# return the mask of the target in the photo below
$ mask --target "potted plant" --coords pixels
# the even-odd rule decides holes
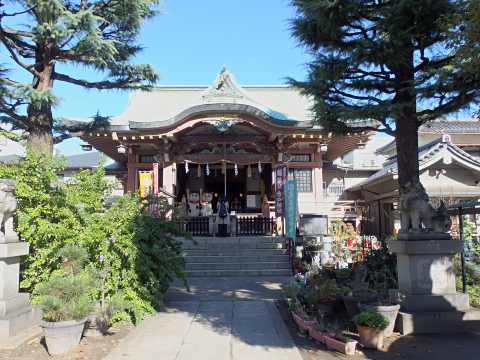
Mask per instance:
[[[90,313],[84,328],[83,335],[87,337],[103,336],[107,332],[110,318],[112,316],[117,312],[123,310],[127,307],[127,303],[124,299],[125,295],[123,292],[116,293],[107,302],[105,298],[105,281],[111,266],[109,262],[107,268],[104,272],[100,284],[100,291],[101,299],[95,302],[95,310]]]
[[[326,261],[322,266],[322,270],[330,272],[333,272],[335,269],[335,263],[330,261]]]
[[[95,274],[82,272],[83,266],[88,260],[88,254],[84,249],[70,244],[59,250],[58,255],[62,260],[60,269],[53,273],[50,279],[39,286],[37,291],[41,298],[40,302],[43,307],[43,319],[40,323],[44,333],[49,355],[62,355],[78,346],[89,313],[93,307],[91,302],[88,298],[88,293],[94,281]]]
[[[304,275],[299,273],[295,275],[295,280],[298,285],[302,287],[306,285],[307,279]]]
[[[300,306],[299,306],[298,302],[294,304],[292,312],[292,316],[294,320],[299,327],[302,331],[308,331],[309,327],[314,326],[316,322],[315,318],[307,314],[305,309]]]
[[[344,269],[339,269],[335,271],[337,281],[340,285],[345,286],[346,286],[348,281],[351,281],[355,279],[355,268],[342,268]]]
[[[306,250],[309,251],[323,251],[324,247],[324,244],[320,243],[317,243],[311,240],[310,240],[306,242]]]
[[[381,348],[383,345],[384,329],[386,329],[390,323],[388,319],[384,316],[378,313],[373,310],[368,310],[356,315],[353,319],[354,322],[357,326],[361,342],[365,347],[370,348]]]
[[[325,315],[329,315],[334,313],[335,302],[337,295],[338,287],[336,282],[333,278],[328,280],[324,280],[320,282],[310,299],[309,304],[316,305],[318,309],[318,311]]]
[[[337,321],[334,323],[327,325],[329,332],[325,333],[324,336],[325,343],[328,347],[347,355],[352,355],[355,353],[355,349],[357,341],[353,340],[346,336],[344,336],[343,331]]]
[[[323,344],[325,344],[324,333],[329,331],[325,326],[323,318],[323,315],[319,318],[321,319],[316,321],[313,325],[309,326],[309,336]]]
[[[360,313],[360,310],[358,306],[358,301],[369,300],[377,300],[378,296],[373,292],[370,289],[367,283],[362,276],[361,270],[355,277],[355,279],[346,283],[350,286],[344,286],[342,289],[342,293],[341,297],[345,305],[348,314],[351,320],[356,315]]]
[[[284,284],[283,287],[282,294],[284,297],[287,306],[291,306],[295,301],[297,299],[299,292],[300,294],[301,288],[295,283],[291,283],[289,284]]]
[[[385,273],[377,272],[372,272],[370,275],[371,286],[378,297],[377,299],[364,299],[357,304],[360,311],[372,310],[388,318],[390,323],[388,327],[384,331],[384,336],[392,336],[396,318],[401,306],[396,302],[390,301],[388,294],[388,285]],[[397,293],[397,301],[401,301],[402,294]]]

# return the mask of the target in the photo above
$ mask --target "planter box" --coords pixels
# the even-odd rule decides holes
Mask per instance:
[[[325,344],[325,340],[324,335],[322,332],[317,331],[310,327],[309,328],[309,336],[314,339],[322,343],[323,344]]]
[[[326,346],[331,348],[344,354],[349,355],[353,355],[355,352],[355,348],[357,343],[358,342],[353,340],[348,343],[345,343],[328,336],[324,336]]]
[[[293,318],[297,325],[307,331],[308,331],[310,327],[316,324],[316,321],[306,321],[292,312],[292,314]]]

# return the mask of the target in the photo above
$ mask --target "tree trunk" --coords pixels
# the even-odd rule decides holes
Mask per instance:
[[[413,117],[405,117],[396,121],[396,145],[397,153],[398,175],[398,179],[411,178],[419,181],[418,145],[418,121]]]
[[[27,111],[29,122],[27,131],[30,133],[28,137],[27,144],[32,150],[37,155],[43,152],[45,152],[51,155],[53,152],[53,136],[52,132],[53,124],[53,118],[51,108],[47,107],[40,109],[36,109],[31,105],[27,107]]]

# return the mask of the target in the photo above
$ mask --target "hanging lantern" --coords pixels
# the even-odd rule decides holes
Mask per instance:
[[[247,177],[251,177],[252,176],[251,172],[251,168],[250,165],[248,165],[247,170]]]
[[[206,175],[208,176],[210,173],[209,165],[207,162],[206,169]]]
[[[188,163],[186,160],[185,165],[185,172],[188,173],[189,171]]]
[[[225,174],[226,172],[226,161],[223,161],[222,164],[222,174]]]
[[[200,178],[201,176],[201,166],[199,163],[197,170],[197,178]]]
[[[235,176],[239,175],[238,174],[238,170],[236,162],[234,168]]]
[[[172,165],[172,170],[176,170],[177,168],[175,161]]]
[[[258,170],[260,174],[262,171],[262,169],[260,161],[259,161],[258,166]]]

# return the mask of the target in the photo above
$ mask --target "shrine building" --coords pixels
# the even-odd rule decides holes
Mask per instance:
[[[219,196],[224,193],[226,180],[226,195],[232,202],[236,198],[240,205],[237,212],[250,213],[261,213],[264,194],[270,202],[275,200],[275,175],[273,170],[276,164],[289,163],[289,179],[296,179],[298,187],[298,204],[300,213],[325,213],[325,184],[323,166],[352,151],[358,143],[365,142],[369,133],[351,134],[344,137],[333,137],[320,127],[311,125],[309,110],[311,103],[292,87],[277,85],[238,85],[234,75],[224,68],[210,86],[155,86],[152,92],[137,92],[130,94],[128,106],[124,113],[111,119],[111,125],[108,130],[87,134],[81,137],[85,142],[117,162],[109,167],[109,173],[116,172],[118,178],[123,180],[125,192],[135,192],[139,187],[140,172],[152,170],[154,162],[159,164],[158,179],[159,186],[174,196],[172,202],[180,202],[187,190],[212,192],[214,196],[212,203],[214,210]]]

